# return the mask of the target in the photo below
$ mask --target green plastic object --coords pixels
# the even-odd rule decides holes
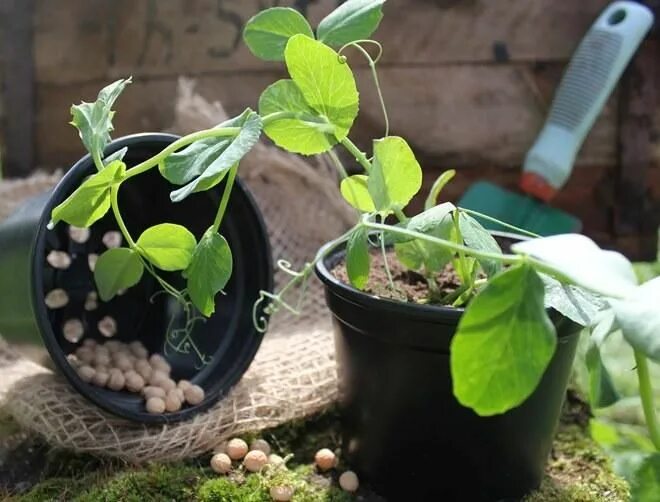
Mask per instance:
[[[653,14],[647,7],[631,1],[618,1],[609,5],[595,21],[575,52],[558,88],[545,124],[537,139],[526,156],[520,183],[521,193],[514,193],[482,180],[471,186],[459,202],[459,206],[477,211],[541,235],[580,231],[581,225],[578,219],[547,204],[564,185],[570,176],[576,156],[584,140],[628,63],[653,24]],[[492,229],[502,230],[501,226],[481,219],[481,223]]]

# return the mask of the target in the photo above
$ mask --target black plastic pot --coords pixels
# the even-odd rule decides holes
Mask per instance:
[[[332,253],[316,267],[317,274],[325,285],[326,299],[333,317],[338,365],[344,453],[350,465],[379,493],[391,501],[476,501],[517,500],[540,485],[561,410],[579,336],[580,327],[553,311],[550,315],[559,333],[557,350],[538,387],[522,405],[501,415],[484,418],[459,404],[453,395],[449,361],[450,344],[463,310],[451,308],[402,303],[366,294],[337,280],[330,271],[345,258],[341,249]]]
[[[69,318],[81,319],[85,328],[85,338],[107,341],[98,330],[98,321],[107,315],[115,318],[118,330],[114,338],[126,342],[140,339],[151,352],[163,352],[165,338],[171,319],[176,324],[183,316],[181,307],[168,295],[157,293],[162,289],[147,272],[139,284],[107,303],[99,301],[97,310],[87,311],[84,306],[88,293],[95,289],[88,259],[89,253],[100,254],[107,248],[101,241],[106,232],[118,230],[112,211],[92,226],[89,240],[81,244],[70,238],[67,224],[59,223],[52,232],[46,229],[52,209],[74,191],[85,177],[96,171],[91,160],[88,155],[73,166],[53,190],[29,201],[0,226],[0,334],[16,343],[43,340],[57,368],[83,396],[107,411],[131,420],[154,423],[178,421],[206,409],[221,397],[240,379],[252,360],[263,337],[253,326],[252,307],[261,289],[272,290],[271,254],[267,234],[258,209],[247,190],[238,179],[232,193],[221,231],[228,241],[233,252],[234,272],[224,294],[216,297],[216,313],[205,322],[196,323],[192,336],[200,350],[213,360],[203,367],[195,353],[169,350],[165,354],[172,367],[172,376],[176,379],[188,378],[205,389],[205,400],[197,406],[186,406],[179,412],[154,415],[146,414],[143,398],[135,394],[111,391],[83,382],[65,357],[78,346],[64,339],[62,326]],[[173,188],[155,169],[124,183],[119,194],[119,203],[130,233],[135,236],[154,224],[167,222],[185,225],[199,238],[212,223],[225,183],[176,204],[170,203],[169,194]],[[106,155],[128,146],[125,161],[129,167],[154,155],[176,140],[176,136],[164,134],[139,134],[118,139],[109,145]],[[72,265],[66,270],[55,269],[47,264],[46,257],[51,250],[66,251],[72,258]],[[64,308],[49,309],[44,302],[45,295],[58,287],[68,292],[69,302]],[[184,287],[179,274],[164,274],[165,278],[177,287]]]

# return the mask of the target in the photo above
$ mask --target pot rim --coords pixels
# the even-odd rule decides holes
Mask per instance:
[[[319,253],[325,253],[332,249],[323,259],[318,261],[315,266],[316,275],[324,284],[336,294],[351,302],[356,303],[368,308],[379,309],[384,309],[404,317],[422,320],[433,320],[441,316],[446,319],[458,321],[465,312],[465,308],[440,305],[427,305],[410,302],[404,302],[378,296],[361,291],[349,284],[343,282],[336,278],[331,270],[331,262],[345,256],[345,247],[347,239],[337,244],[330,242],[320,248]],[[531,239],[523,235],[511,232],[497,231],[490,231],[491,236],[521,241]],[[546,307],[546,311],[550,311],[550,307]]]
[[[197,414],[207,410],[225,396],[229,389],[214,396],[209,396],[199,405],[185,407],[177,412],[153,415],[146,413],[140,415],[139,419],[131,412],[116,404],[97,395],[96,389],[83,382],[67,360],[63,350],[58,343],[52,327],[48,320],[47,310],[43,300],[42,284],[35,279],[42,276],[45,265],[42,257],[45,244],[46,225],[50,220],[50,211],[54,197],[73,183],[77,185],[83,179],[77,172],[79,168],[91,162],[91,154],[86,154],[75,162],[51,191],[32,241],[30,263],[30,293],[34,315],[45,345],[57,368],[78,393],[103,410],[123,419],[146,424],[162,424],[173,423],[192,418]],[[266,289],[272,292],[274,285],[272,255],[272,250],[264,219],[252,195],[241,180],[237,176],[235,183],[254,210],[255,224],[259,227],[263,240],[266,269],[271,272],[266,274]],[[130,147],[144,141],[159,141],[172,143],[181,137],[172,133],[143,132],[124,136],[114,139],[108,146],[105,153],[110,154],[124,147]],[[233,369],[240,376],[232,385],[237,383],[251,364],[261,344],[264,334],[254,331],[255,343],[241,354],[242,358],[241,364],[237,364]]]

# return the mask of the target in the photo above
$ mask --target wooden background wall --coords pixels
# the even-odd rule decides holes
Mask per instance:
[[[92,100],[102,84],[132,74],[135,82],[119,101],[115,135],[167,128],[171,122],[178,75],[196,77],[201,93],[211,99],[220,99],[231,114],[255,105],[262,88],[283,75],[281,65],[258,62],[243,46],[240,35],[244,22],[261,8],[276,4],[296,6],[315,23],[338,3],[334,0],[0,0],[2,55],[0,68],[3,84],[0,133],[5,152],[5,172],[24,176],[35,166],[50,168],[69,165],[83,154],[76,132],[68,125],[70,104],[82,100]],[[443,170],[454,166],[460,172],[449,193],[456,198],[474,181],[485,177],[514,188],[524,155],[541,127],[557,82],[580,39],[608,0],[388,0],[385,18],[376,36],[386,48],[379,72],[394,132],[408,137],[425,167],[425,179],[428,184]],[[572,177],[555,204],[584,219],[585,232],[604,244],[620,249],[636,259],[655,257],[660,203],[660,107],[656,95],[660,90],[660,53],[656,31],[645,44],[585,142]],[[382,135],[383,123],[367,69],[357,58],[350,60],[361,85],[361,115],[355,131],[356,141],[366,148],[369,138]],[[648,1],[657,10],[658,0]]]

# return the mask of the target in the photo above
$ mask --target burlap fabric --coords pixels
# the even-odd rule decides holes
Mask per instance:
[[[53,445],[75,450],[119,457],[131,462],[178,459],[195,456],[211,449],[231,436],[273,426],[323,410],[335,400],[337,391],[333,341],[320,285],[315,277],[307,293],[302,317],[297,317],[282,311],[274,316],[261,348],[247,373],[228,395],[208,411],[188,421],[164,426],[148,426],[132,423],[104,413],[75,392],[62,377],[20,355],[10,346],[0,340],[0,397],[2,410],[27,430],[40,434]],[[328,240],[339,235],[349,226],[355,216],[338,196],[336,181],[321,162],[305,160],[260,143],[242,163],[239,173],[255,197],[265,218],[276,260],[284,258],[298,266],[313,257],[318,247]],[[181,80],[173,132],[184,133],[215,125],[226,117],[220,104],[208,102],[194,93],[193,82]],[[0,218],[4,218],[23,200],[53,185],[59,175],[37,175],[22,181],[7,181],[0,184]],[[282,284],[286,277],[278,272],[275,283]]]

